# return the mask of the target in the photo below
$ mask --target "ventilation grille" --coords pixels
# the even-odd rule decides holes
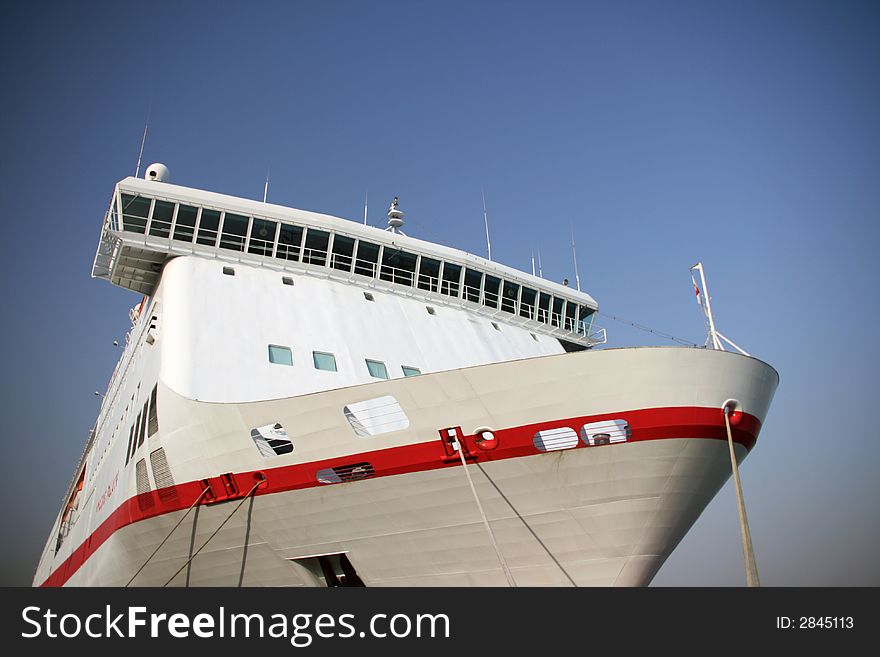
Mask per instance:
[[[143,458],[136,462],[136,485],[138,494],[148,493],[151,489],[148,476],[146,462]]]
[[[150,453],[150,459],[152,468],[153,476],[158,492],[160,498],[163,502],[178,499],[174,479],[170,470],[164,448],[160,448]]]
[[[578,445],[578,435],[574,430],[568,427],[558,428],[540,431],[535,434],[533,440],[533,444],[539,451],[543,452],[569,449]]]
[[[366,461],[357,463],[319,470],[316,474],[317,482],[324,484],[330,484],[354,481],[371,477],[375,475],[374,467]]]
[[[148,475],[146,461],[142,458],[136,462],[136,484],[138,495],[137,499],[139,510],[144,511],[153,507],[155,503],[153,496],[149,494],[151,490]]]
[[[405,429],[409,427],[409,420],[402,408],[393,396],[385,396],[347,405],[343,410],[345,416],[354,431],[358,436],[367,437]]]
[[[625,419],[614,419],[586,424],[581,429],[581,437],[585,443],[591,446],[598,446],[617,443],[627,442],[631,434],[631,430]]]

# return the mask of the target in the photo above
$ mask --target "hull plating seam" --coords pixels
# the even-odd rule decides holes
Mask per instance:
[[[329,485],[357,486],[356,477],[341,483],[329,484],[318,482],[317,471],[363,464],[371,466],[367,471],[369,478],[388,476],[461,466],[459,459],[449,459],[439,433],[425,441],[381,450],[361,452],[319,461],[295,464],[242,473],[217,473],[208,480],[188,482],[135,496],[124,501],[40,586],[62,586],[110,536],[123,527],[143,520],[189,508],[209,481],[214,498],[207,494],[201,504],[222,502],[242,497],[261,476],[267,479],[255,492],[256,496]],[[478,448],[473,436],[464,436],[464,443],[469,462],[485,462],[541,455],[533,440],[536,432],[568,427],[578,432],[584,424],[605,420],[624,419],[632,430],[626,442],[685,438],[727,440],[721,408],[676,407],[625,411],[565,419],[496,430],[497,447],[485,452]],[[745,413],[732,431],[734,441],[751,451],[762,425],[756,417]],[[590,447],[579,435],[577,446],[570,449],[613,449],[622,443]]]

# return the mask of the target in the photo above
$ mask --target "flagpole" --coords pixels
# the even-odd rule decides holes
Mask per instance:
[[[713,314],[711,309],[710,296],[705,276],[701,262],[699,262],[690,269],[699,269],[702,286],[702,290],[705,296],[705,311],[709,324],[710,332],[710,336],[712,340],[714,349],[724,351],[723,346],[718,338],[715,327]]]

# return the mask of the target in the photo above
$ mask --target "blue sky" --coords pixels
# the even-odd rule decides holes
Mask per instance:
[[[599,301],[601,309],[701,344],[706,337],[686,269],[698,260],[705,262],[720,330],[780,371],[782,381],[759,442],[741,470],[758,564],[765,585],[880,585],[880,431],[874,405],[878,390],[877,300],[880,190],[880,8],[869,2],[324,2],[156,3],[4,3],[0,12],[3,108],[0,201],[3,299],[2,479],[4,542],[0,584],[28,584],[99,404],[92,392],[106,388],[136,295],[89,278],[101,219],[116,181],[133,173],[146,114],[151,122],[144,160],[167,163],[175,183],[259,199],[267,169],[271,166],[270,201],[359,220],[367,190],[376,223],[392,197],[399,194],[409,234],[485,254],[480,187],[486,188],[494,259],[525,269],[539,248],[547,278],[573,278],[568,231],[575,229],[582,286]],[[733,490],[726,485],[654,580],[656,585],[743,585],[744,579]],[[611,346],[663,343],[655,337],[606,318]]]

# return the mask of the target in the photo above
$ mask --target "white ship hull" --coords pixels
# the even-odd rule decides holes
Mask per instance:
[[[205,403],[185,399],[160,383],[164,449],[177,484],[124,499],[90,534],[75,541],[65,559],[43,560],[34,582],[43,585],[126,585],[199,496],[207,479],[216,498],[205,497],[131,583],[138,586],[235,585],[310,586],[327,584],[307,563],[311,556],[344,553],[366,586],[505,586],[507,581],[457,456],[444,448],[441,431],[460,426],[470,458],[469,470],[504,559],[518,586],[646,585],[731,473],[722,408],[727,399],[737,399],[743,414],[732,431],[740,461],[754,444],[778,382],[776,371],[757,359],[705,349],[641,348],[582,352],[511,361],[337,389],[285,399],[242,403]],[[341,410],[347,403],[393,395],[408,418],[409,427],[367,439],[355,435]],[[533,441],[536,432],[567,427],[577,433],[585,423],[622,419],[631,427],[625,441],[591,446],[581,435],[570,448],[542,453]],[[249,429],[276,422],[287,428],[294,450],[267,463],[254,448]],[[372,477],[338,483],[319,483],[317,473],[328,468],[368,462]],[[477,448],[472,434],[484,426],[493,429],[499,445],[488,452]],[[244,496],[261,477],[266,480],[250,499]],[[232,472],[233,492],[219,477]],[[205,548],[182,570],[189,557],[207,541]]]

